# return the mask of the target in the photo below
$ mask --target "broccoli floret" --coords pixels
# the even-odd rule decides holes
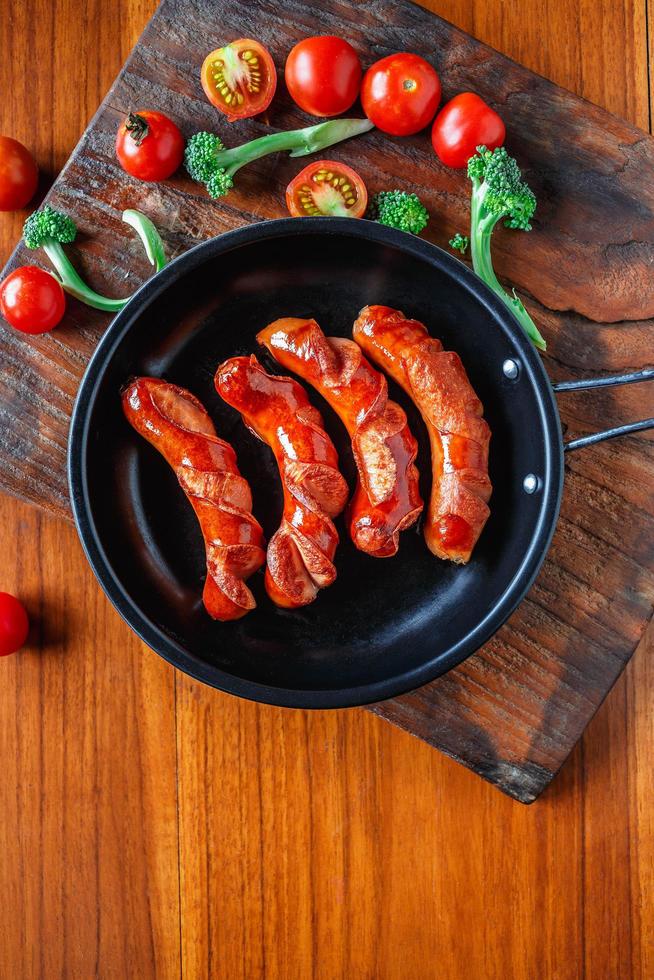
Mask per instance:
[[[35,212],[26,220],[23,230],[23,237],[26,245],[31,249],[36,249],[45,245],[48,240],[64,244],[71,243],[75,240],[77,233],[76,225],[71,218],[48,205]]]
[[[232,188],[234,183],[233,178],[224,170],[220,169],[210,176],[206,182],[206,187],[209,194],[212,198],[218,198],[227,195]]]
[[[209,132],[198,132],[191,137],[186,144],[184,160],[186,169],[193,180],[205,184],[216,172],[219,168],[217,154],[224,149],[223,143],[217,135]]]
[[[72,295],[88,305],[101,310],[112,312],[122,309],[129,299],[112,299],[97,293],[88,286],[79,275],[66,255],[62,246],[75,240],[78,231],[74,222],[69,216],[47,205],[35,212],[26,220],[23,230],[23,238],[27,247],[31,249],[43,248],[55,269],[63,288]],[[155,227],[145,215],[133,210],[128,210],[123,213],[123,220],[135,228],[145,247],[149,258],[158,272],[165,264],[163,243]]]
[[[429,213],[416,194],[397,190],[382,191],[373,196],[370,202],[366,216],[371,220],[375,220],[384,225],[417,235],[425,228],[429,219]]]
[[[503,147],[490,150],[481,145],[468,162],[468,175],[472,183],[470,247],[474,271],[480,276],[508,307],[537,347],[545,351],[546,343],[514,290],[512,297],[505,291],[494,272],[491,255],[491,237],[496,224],[504,218],[505,227],[527,231],[531,230],[530,222],[536,208],[536,197],[524,181],[519,166]]]
[[[531,227],[530,220],[534,213],[536,205],[536,198],[529,186],[523,181],[521,171],[515,159],[510,156],[503,146],[490,151],[484,147],[479,147],[476,154],[468,161],[468,175],[473,183],[474,191],[480,195],[484,210],[488,216],[493,216],[497,220],[504,218],[506,227],[530,231]]]
[[[306,128],[270,134],[231,149],[226,149],[218,136],[209,132],[198,132],[188,140],[185,152],[185,166],[192,179],[205,185],[211,197],[217,198],[226,195],[233,186],[234,175],[243,166],[272,152],[289,151],[292,158],[316,152],[348,138],[370,130],[374,125],[367,119],[335,119]]]
[[[453,250],[458,250],[463,256],[469,247],[469,237],[458,232],[449,240],[449,244]]]

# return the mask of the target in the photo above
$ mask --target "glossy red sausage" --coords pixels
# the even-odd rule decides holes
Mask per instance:
[[[291,378],[270,376],[254,357],[232,357],[220,366],[215,377],[216,389],[225,401],[240,412],[246,425],[273,449],[283,486],[284,507],[281,525],[270,541],[267,554],[266,590],[276,604],[286,607],[300,607],[313,601],[319,589],[331,585],[337,575],[333,560],[338,541],[338,534],[331,519],[342,511],[347,501],[348,487],[339,470],[336,450],[324,429],[321,414],[310,403],[304,388]]]
[[[489,515],[488,503],[492,489],[488,473],[488,454],[490,430],[482,415],[483,407],[471,385],[459,356],[455,352],[444,351],[440,342],[430,337],[423,323],[405,318],[401,312],[385,306],[370,306],[363,309],[354,325],[353,336],[368,356],[400,385],[413,400],[424,418],[430,437],[433,476],[432,489],[424,530],[427,545],[436,556],[462,563],[468,562]]]
[[[263,531],[251,512],[252,500],[249,485],[239,472],[233,448],[217,436],[212,422],[202,404],[187,390],[155,378],[142,377],[131,381],[122,392],[122,403],[125,416],[132,426],[163,455],[174,471],[197,516],[205,542],[207,570],[203,599],[206,610],[214,619],[225,621],[240,618],[257,605],[244,580],[263,564],[265,559]]]
[[[386,380],[366,359],[353,341],[337,337],[327,338],[314,319],[283,318],[272,323],[256,337],[281,365],[297,374],[316,388],[340,417],[350,434],[359,477],[348,515],[351,536],[357,548],[376,557],[389,557],[397,553],[400,532],[416,521],[423,507],[418,488],[418,472],[414,464],[417,446],[401,407],[388,399]]]

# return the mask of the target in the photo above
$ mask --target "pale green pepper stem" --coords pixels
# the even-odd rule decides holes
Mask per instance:
[[[128,209],[123,212],[122,220],[133,228],[139,236],[144,246],[148,259],[158,273],[166,264],[166,260],[163,242],[153,222],[146,215],[136,210]]]
[[[87,305],[105,312],[119,312],[132,296],[121,299],[111,299],[92,290],[79,275],[65,253],[61,243],[53,241],[44,242],[43,247],[57,273],[62,286],[68,293]],[[135,229],[143,244],[150,262],[158,273],[166,264],[163,242],[156,228],[149,218],[135,210],[130,209],[123,212],[122,219]]]
[[[371,130],[374,124],[367,119],[336,119],[305,128],[266,135],[235,148],[217,151],[216,156],[218,164],[231,176],[243,166],[273,152],[290,151],[290,156],[297,157],[313,153],[333,145],[346,139]]]
[[[72,265],[59,242],[50,241],[43,244],[44,249],[56,271],[63,287],[68,293],[87,305],[106,312],[116,312],[122,309],[127,301],[126,299],[111,299],[95,292],[81,278]]]

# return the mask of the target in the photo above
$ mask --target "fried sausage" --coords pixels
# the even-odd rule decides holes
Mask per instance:
[[[354,325],[353,336],[366,354],[398,383],[414,401],[427,425],[431,446],[433,481],[424,532],[428,547],[436,556],[461,563],[467,563],[489,515],[488,503],[492,488],[488,473],[489,426],[482,416],[483,407],[471,385],[459,356],[453,352],[443,350],[441,342],[430,337],[423,323],[405,318],[401,312],[385,306],[368,306],[362,310]]]
[[[161,453],[173,469],[197,516],[205,542],[207,570],[203,599],[206,610],[214,619],[225,621],[240,618],[257,605],[244,581],[265,562],[263,531],[251,512],[252,500],[248,483],[239,473],[234,450],[228,443],[217,437],[213,423],[201,403],[187,390],[155,378],[142,377],[130,381],[122,392],[122,403],[125,416],[135,430]]]
[[[325,337],[317,322],[311,319],[283,318],[272,323],[256,336],[281,365],[297,374],[316,388],[340,417],[351,437],[353,453],[359,477],[348,515],[350,534],[357,548],[376,557],[389,557],[397,553],[400,532],[416,521],[423,507],[418,488],[418,472],[414,464],[418,445],[409,429],[405,413],[400,406],[389,400],[386,379],[372,367],[352,340]]]
[[[220,366],[215,377],[216,389],[225,401],[240,412],[247,426],[273,449],[283,486],[284,506],[281,525],[268,544],[265,584],[270,598],[280,606],[292,608],[306,605],[314,600],[319,589],[332,584],[336,576],[333,560],[338,541],[338,533],[331,519],[342,511],[347,501],[348,487],[338,468],[338,456],[318,410],[310,404],[306,391],[299,383],[290,378],[269,375],[254,357],[232,357]]]

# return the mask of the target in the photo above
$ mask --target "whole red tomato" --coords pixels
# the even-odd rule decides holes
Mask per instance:
[[[432,144],[436,153],[443,163],[454,168],[465,168],[470,157],[474,155],[478,146],[483,145],[492,150],[503,145],[505,139],[506,129],[501,117],[476,94],[467,92],[456,96],[443,107],[435,119],[432,131]]]
[[[21,602],[9,593],[0,592],[0,657],[9,655],[20,649],[26,642],[29,630],[29,619]]]
[[[364,111],[370,120],[381,130],[392,135],[403,136],[414,134],[424,128],[432,120],[440,102],[441,88],[439,76],[433,67],[420,56],[410,53],[398,53],[384,58],[372,65],[365,74],[361,89],[361,98]]]
[[[0,285],[0,310],[5,318],[14,328],[29,334],[39,334],[51,331],[61,320],[65,311],[65,296],[62,286],[51,274],[37,266],[24,266],[16,269],[8,275]]]
[[[334,36],[319,36],[305,39],[294,46],[288,56],[285,67],[285,79],[288,90],[295,102],[307,113],[323,117],[337,115],[349,109],[358,95],[362,72],[360,61],[355,49],[345,40]]]
[[[32,156],[25,146],[15,139],[5,136],[0,136],[0,211],[10,211],[17,210],[26,206],[34,195],[36,191],[38,180],[38,168]]]
[[[178,169],[182,161],[184,152],[184,138],[175,123],[162,113],[152,110],[140,110],[135,113],[130,113],[119,128],[116,140],[116,151],[120,164],[127,173],[144,181],[155,182],[168,178]]]

